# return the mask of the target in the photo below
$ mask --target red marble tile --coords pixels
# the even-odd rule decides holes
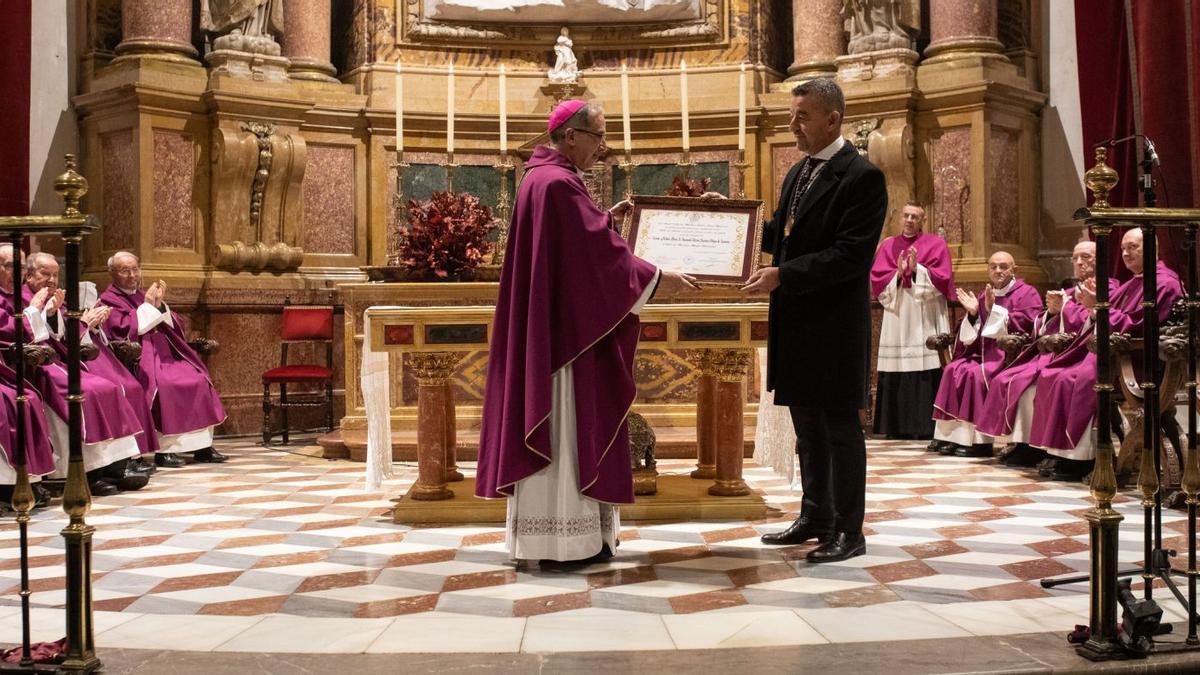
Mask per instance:
[[[649,566],[641,566],[643,567],[625,568],[587,574],[589,589],[595,589],[651,581],[659,579],[653,567]]]
[[[267,556],[260,559],[254,564],[253,569],[269,568],[290,565],[304,564],[324,561],[329,555],[331,551],[322,549],[323,550],[310,551],[279,555]]]
[[[1004,601],[1011,600],[1050,597],[1049,593],[1032,583],[1024,582],[1015,582],[1017,583],[1005,584],[977,589],[968,592],[975,598],[982,601],[1000,600]]]
[[[736,587],[744,587],[752,584],[797,577],[797,572],[793,566],[785,563],[778,563],[774,564],[759,565],[729,570],[725,573]]]
[[[943,485],[932,485],[928,486],[913,487],[910,491],[919,495],[924,495],[944,493],[957,491],[956,487]]]
[[[935,529],[935,532],[946,538],[951,540],[961,538],[981,535],[992,534],[992,530],[984,526],[975,524],[950,526]]]
[[[306,523],[302,524],[298,531],[307,531],[329,529],[357,525],[361,519],[352,516],[348,516],[341,520],[335,520]],[[392,536],[393,540],[397,537],[393,532]],[[345,546],[344,541],[342,546]]]
[[[746,600],[740,591],[731,589],[724,589],[703,593],[687,595],[670,598],[669,603],[675,614],[685,614],[719,609],[747,604]]]
[[[649,558],[652,564],[660,564],[692,559],[709,554],[707,546],[701,545],[651,552],[649,554]]]
[[[1058,561],[1048,558],[1003,565],[999,567],[1020,579],[1025,580],[1040,579],[1067,574],[1077,574],[1077,570]]]
[[[886,584],[904,580],[929,576],[938,572],[921,560],[912,560],[869,567],[865,569],[875,580],[882,584]]]
[[[500,530],[499,532],[483,533],[466,536],[462,538],[461,547],[476,546],[504,542],[506,537],[506,532]]]
[[[249,599],[209,604],[202,607],[197,613],[208,615],[244,616],[252,616],[275,613],[279,611],[290,596],[285,595],[275,596]]]
[[[241,521],[228,521],[209,523],[201,523],[187,529],[186,532],[190,533],[219,530],[236,529],[244,527],[255,519],[248,518]]]
[[[147,568],[178,564],[183,564],[192,563],[207,553],[203,551],[196,551],[187,553],[138,559],[127,564],[121,569],[132,568],[136,573],[136,568]]]
[[[93,551],[100,551],[150,546],[161,544],[175,535],[167,534],[166,535],[150,536],[138,538],[128,538],[111,540],[100,543],[93,546]]]
[[[703,540],[707,543],[715,543],[755,537],[759,536],[757,531],[752,527],[747,526],[745,527],[733,528],[726,530],[718,530],[706,532],[702,534]]]
[[[822,598],[829,607],[862,607],[901,600],[899,596],[891,590],[882,586],[871,586],[823,594]]]
[[[1087,544],[1078,540],[1068,537],[1027,544],[1027,547],[1032,549],[1045,556],[1052,557],[1074,553],[1086,550],[1089,548]]]
[[[906,519],[907,517],[903,512],[894,510],[889,510],[885,511],[878,511],[865,514],[864,521],[870,523],[874,523]]]
[[[983,522],[999,520],[1014,517],[1013,514],[1001,508],[990,509],[967,512],[960,514],[965,518],[974,522]]]
[[[906,498],[884,500],[883,503],[887,509],[906,509],[934,504],[929,500],[919,497],[904,497]]]
[[[356,618],[372,618],[396,616],[429,611],[434,611],[440,594],[432,594],[365,603],[358,606],[353,615]]]
[[[118,612],[123,611],[134,602],[139,599],[139,595],[122,598],[114,598],[103,600],[99,600],[93,601],[93,609],[96,611]]]
[[[1088,534],[1089,530],[1089,523],[1082,521],[1078,522],[1050,525],[1046,528],[1068,537]]]
[[[392,556],[385,567],[399,567],[403,566],[454,560],[457,553],[457,549],[444,549],[442,550],[428,551]]]
[[[583,608],[591,606],[590,594],[585,591],[579,592],[522,599],[513,602],[513,617],[525,617]]]
[[[290,533],[279,533],[277,534],[264,534],[260,536],[244,536],[225,540],[218,544],[215,550],[222,550],[232,548],[238,548],[281,543],[285,542]]]
[[[442,591],[447,592],[501,585],[516,582],[516,570],[506,570],[449,576],[444,579]]]
[[[63,565],[65,562],[65,555],[32,556],[28,560],[29,567],[40,567],[54,565]],[[0,562],[0,571],[6,571],[19,570],[21,563],[19,558],[14,558]]]
[[[172,591],[189,590],[229,585],[243,573],[241,570],[231,570],[230,572],[199,575],[166,579],[154,587],[150,593],[163,593]],[[137,569],[124,569],[123,572],[137,573]]]
[[[365,570],[361,572],[353,572],[316,576],[306,578],[293,593],[304,593],[339,588],[371,584],[382,570]]]
[[[983,500],[997,507],[1013,506],[1023,504],[1033,503],[1035,501],[1029,498],[1017,495],[1002,495],[1004,496],[988,497]]]
[[[940,540],[940,541],[902,546],[901,549],[919,559],[924,559],[960,553],[967,552],[967,549],[952,541],[948,540]]]

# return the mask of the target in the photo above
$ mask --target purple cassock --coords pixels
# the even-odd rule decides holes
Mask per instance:
[[[1030,445],[1053,450],[1069,451],[1077,447],[1089,431],[1096,411],[1096,397],[1093,387],[1096,383],[1096,356],[1087,347],[1087,339],[1079,339],[1065,351],[1051,359],[1041,371],[1037,382]],[[1143,323],[1143,277],[1139,275],[1126,282],[1110,295],[1110,324],[1112,332],[1140,334]],[[1159,260],[1156,267],[1158,281],[1157,304],[1160,322],[1167,319],[1176,300],[1185,295],[1179,276]]]
[[[871,294],[877,297],[890,284],[898,269],[898,259],[903,252],[915,247],[917,251],[916,262],[927,268],[932,285],[949,300],[953,300],[955,296],[951,256],[945,240],[934,234],[923,232],[912,238],[902,234],[887,238],[878,248],[871,271]],[[911,288],[916,270],[910,270],[908,275],[900,279],[900,288]]]
[[[27,383],[25,389],[26,400],[25,439],[27,470],[30,476],[50,474],[54,469],[53,449],[49,439],[49,432],[40,397],[32,384]],[[4,421],[0,428],[0,442],[10,467],[16,468],[17,407],[16,402],[16,372],[4,364],[0,362],[0,421]]]
[[[81,370],[80,387],[83,394],[83,443],[91,444],[136,435],[141,431],[134,412],[118,386],[105,379]],[[56,361],[38,368],[31,378],[46,405],[64,422],[68,417],[68,375],[66,365],[63,361]],[[1,294],[0,299],[0,312],[4,313],[0,320],[0,343],[7,345],[15,341],[15,322],[12,317],[12,303],[10,294]],[[34,295],[26,286],[22,286],[25,307]],[[26,318],[25,328],[26,342],[33,333]]]
[[[1056,355],[1050,352],[1039,353],[1035,341],[1021,352],[1011,363],[992,378],[982,411],[978,418],[977,429],[984,434],[997,437],[1012,436],[1021,398],[1037,380],[1041,371]],[[1035,338],[1055,333],[1077,333],[1076,341],[1089,339],[1092,327],[1087,309],[1079,303],[1074,301],[1075,288],[1066,290],[1062,312],[1056,316],[1040,315],[1035,322],[1034,333]],[[1109,279],[1111,298],[1120,284],[1115,279]]]
[[[594,204],[576,168],[554,149],[541,145],[530,160],[516,198],[501,279],[488,363],[475,494],[486,499],[512,496],[515,484],[551,464],[550,418],[552,403],[552,378],[563,366],[572,365],[577,424],[578,484],[585,496],[607,503],[632,503],[634,498],[625,418],[635,398],[633,363],[639,335],[639,318],[630,313],[655,276],[656,268],[634,256],[623,239],[610,228],[610,216]]]
[[[142,349],[138,379],[153,413],[154,425],[161,434],[169,436],[205,429],[224,422],[226,415],[206,368],[199,356],[187,343],[179,317],[173,313],[172,325],[162,323],[140,335],[138,311],[145,301],[145,293],[141,289],[129,294],[111,285],[100,295],[99,303],[112,308],[103,328],[108,338],[140,342]]]
[[[1037,290],[1019,279],[1013,279],[1002,295],[996,294],[994,305],[1003,308],[1003,323],[998,326],[999,332],[996,337],[989,336],[991,324],[996,324],[1000,317],[993,318],[984,305],[984,293],[978,294],[979,310],[975,325],[976,338],[968,344],[963,340],[961,330],[954,359],[945,367],[935,401],[933,415],[935,420],[960,421],[976,425],[983,410],[990,380],[1003,365],[1005,354],[999,347],[997,337],[1008,334],[1021,333],[1031,334],[1036,318],[1044,309],[1041,297]]]

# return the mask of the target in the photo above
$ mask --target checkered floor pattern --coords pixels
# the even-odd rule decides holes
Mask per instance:
[[[1068,629],[1086,616],[1086,583],[1044,591],[1038,579],[1087,570],[1087,491],[1079,484],[1056,483],[986,460],[937,456],[914,443],[873,441],[869,444],[867,555],[838,564],[808,565],[805,547],[763,547],[759,535],[785,527],[799,507],[799,493],[768,470],[748,465],[746,477],[782,514],[761,522],[625,523],[615,559],[571,572],[546,572],[507,561],[503,528],[494,526],[410,527],[392,524],[388,507],[415,480],[415,467],[406,466],[377,493],[365,492],[362,464],[317,459],[231,440],[218,446],[230,462],[162,470],[140,491],[96,500],[87,521],[96,527],[93,584],[100,645],[188,649],[267,650],[274,638],[289,651],[534,650],[570,649],[577,642],[598,649],[597,629],[619,648],[673,648],[940,637]],[[64,596],[63,514],[58,502],[34,515],[29,538],[36,639],[59,637]],[[0,523],[0,641],[19,638],[19,551],[16,525],[10,517]],[[1141,560],[1142,508],[1127,494],[1117,506],[1124,515],[1120,560],[1127,565]],[[1184,548],[1185,515],[1168,510],[1164,517],[1168,546]],[[689,462],[660,461],[660,473],[684,473]],[[474,627],[477,644],[463,643],[463,629]],[[454,625],[454,644],[442,631]]]

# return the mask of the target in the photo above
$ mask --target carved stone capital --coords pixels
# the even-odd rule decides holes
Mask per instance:
[[[731,349],[708,350],[711,355],[707,363],[708,368],[719,382],[741,382],[746,377],[752,354],[751,350]]]
[[[461,354],[453,352],[418,352],[410,355],[409,366],[419,386],[437,386],[444,385],[452,375],[455,367],[461,358]]]

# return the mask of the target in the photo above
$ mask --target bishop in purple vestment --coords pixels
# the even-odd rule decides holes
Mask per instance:
[[[179,467],[185,463],[178,453],[192,452],[197,462],[223,462],[226,458],[212,448],[214,427],[224,421],[226,415],[206,367],[198,355],[187,343],[181,318],[165,304],[166,286],[159,280],[143,291],[139,259],[131,253],[120,250],[108,260],[111,283],[100,296],[99,302],[112,310],[102,326],[107,340],[120,339],[140,343],[142,348],[138,379],[150,404],[159,447],[155,459],[158,466]]]
[[[1046,472],[1052,479],[1079,480],[1090,471],[1095,454],[1091,431],[1096,409],[1096,358],[1084,341],[1077,341],[1072,347],[1050,360],[1040,372],[1035,396],[1030,445],[1042,448],[1058,459]],[[1134,277],[1120,286],[1110,297],[1109,319],[1112,331],[1140,335],[1144,321],[1143,296],[1144,285],[1141,229],[1135,228],[1126,232],[1121,241],[1122,260]],[[1157,305],[1159,322],[1167,320],[1175,302],[1185,294],[1179,276],[1159,260],[1157,264]],[[1091,309],[1095,303],[1094,283],[1080,288],[1077,295],[1085,307]]]
[[[508,499],[508,545],[512,559],[541,559],[544,566],[611,557],[619,524],[616,505],[634,502],[625,418],[635,398],[633,363],[639,335],[637,312],[659,285],[667,293],[693,286],[688,276],[662,271],[635,256],[611,225],[629,209],[625,201],[606,212],[592,201],[580,173],[605,153],[605,123],[603,110],[580,101],[566,101],[554,109],[548,127],[552,144],[535,149],[516,196],[500,284],[487,370],[476,487],[478,497]]]
[[[1016,277],[1017,267],[1010,253],[1000,251],[992,255],[988,263],[989,283],[977,297],[959,288],[956,293],[967,314],[960,326],[954,359],[945,368],[934,405],[935,439],[941,442],[937,449],[942,453],[963,456],[987,456],[991,454],[991,439],[976,429],[982,414],[990,380],[1002,367],[1005,356],[998,343],[999,338],[1016,333],[1031,334],[1035,319],[1043,310],[1042,300],[1037,290]]]

